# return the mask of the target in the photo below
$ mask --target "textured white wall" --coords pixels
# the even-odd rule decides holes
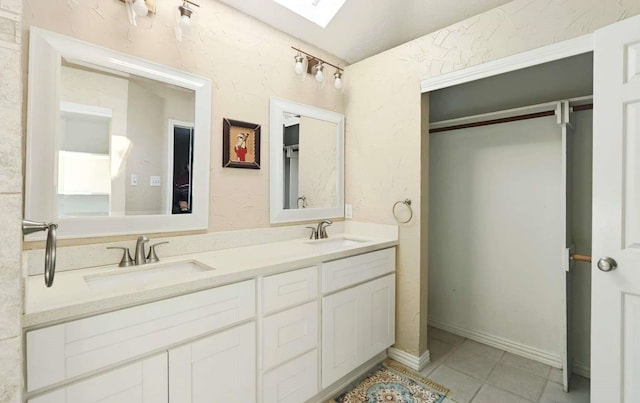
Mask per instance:
[[[300,132],[299,143],[298,192],[300,196],[305,195],[308,208],[335,207],[336,203],[336,166],[337,162],[336,145],[336,123],[300,116]]]
[[[0,285],[0,402],[22,402],[23,374],[21,326],[21,315],[23,304],[23,283],[21,273],[21,237],[22,199],[22,109],[21,32],[22,0],[0,0],[0,69],[2,76],[0,84],[0,203],[3,207],[0,211]]]
[[[130,81],[128,95],[128,109],[134,113],[127,114],[127,136],[131,143],[131,147],[126,160],[125,178],[130,178],[132,174],[137,176],[137,185],[133,186],[131,182],[126,180],[126,199],[125,210],[127,214],[163,214],[162,207],[166,198],[164,191],[166,184],[164,160],[162,153],[166,148],[167,129],[163,119],[165,107],[165,100],[137,83]],[[161,181],[162,186],[156,187],[150,187],[150,176],[160,176],[165,179]]]
[[[122,101],[128,99],[128,81],[124,79],[79,69],[64,66],[61,71],[61,90],[60,99],[64,101],[107,108],[111,109],[112,113],[111,122],[111,135],[127,137],[127,116],[128,112],[127,103]],[[124,214],[125,210],[125,202],[126,180],[123,169],[120,175],[112,179],[110,202],[112,211]]]
[[[424,212],[420,211],[429,189],[422,189],[420,181],[426,170],[426,161],[421,159],[421,143],[428,140],[421,130],[421,112],[420,81],[425,79],[579,36],[614,22],[640,13],[640,3],[636,0],[604,1],[600,0],[516,0],[347,67],[345,77],[347,129],[346,138],[346,203],[352,203],[354,219],[382,223],[395,223],[390,209],[394,202],[408,197],[412,199],[415,213],[413,223],[401,226],[398,258],[397,347],[416,355],[426,351],[426,331],[421,331],[427,319],[426,304],[421,304],[421,286],[427,281],[428,269],[426,264],[427,242],[420,233]]]
[[[139,19],[139,28],[130,27],[123,4],[113,0],[78,0],[76,5],[66,0],[31,0],[25,3],[24,33],[26,39],[29,26],[36,26],[206,77],[212,80],[211,182],[209,231],[216,231],[269,226],[269,125],[269,96],[275,96],[343,113],[343,94],[328,85],[321,87],[312,79],[302,79],[293,72],[294,52],[289,46],[299,47],[336,65],[345,65],[343,61],[257,21],[214,0],[204,2],[198,10],[198,22],[193,36],[180,43],[175,40],[174,29],[178,2],[158,0],[158,13],[151,19]],[[262,125],[262,157],[260,170],[222,168],[222,118],[229,118]],[[243,215],[236,214],[241,208]]]

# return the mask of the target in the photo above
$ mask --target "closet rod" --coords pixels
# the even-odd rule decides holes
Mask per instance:
[[[450,126],[438,128],[430,129],[428,133],[436,133],[446,131],[477,127],[517,121],[532,119],[549,116],[555,116],[555,110],[550,111],[546,111],[503,118],[464,124]]]
[[[586,255],[572,254],[570,258],[575,261],[590,262],[592,262],[592,256]]]
[[[430,128],[429,133],[435,133],[468,128],[485,126],[504,123],[538,118],[543,117],[552,116],[556,115],[554,110],[540,112],[520,115],[503,118],[489,120],[470,123],[431,129]],[[593,109],[593,104],[585,104],[583,105],[577,105],[572,107],[574,112],[576,112]]]

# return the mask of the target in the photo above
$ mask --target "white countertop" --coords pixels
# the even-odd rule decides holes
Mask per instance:
[[[163,258],[156,264],[122,268],[116,265],[104,266],[60,272],[56,274],[54,284],[51,288],[46,288],[42,275],[30,276],[25,280],[25,314],[23,318],[23,327],[29,329],[53,324],[206,289],[221,285],[309,266],[324,262],[398,245],[397,237],[383,236],[370,237],[351,234],[336,234],[327,239],[309,242],[308,238],[269,243]],[[89,286],[84,277],[140,270],[148,270],[154,267],[189,260],[194,261],[214,269],[195,272],[176,280],[154,282],[141,285],[128,285],[124,283],[116,288],[97,289]],[[341,237],[356,239],[360,241],[346,246],[326,243]]]

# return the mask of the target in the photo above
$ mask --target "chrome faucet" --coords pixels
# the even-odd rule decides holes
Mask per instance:
[[[316,239],[324,239],[328,238],[328,235],[326,231],[326,227],[331,225],[333,222],[330,220],[324,220],[320,222],[319,222],[315,233]]]
[[[145,251],[144,243],[148,242],[149,240],[146,236],[142,235],[137,238],[137,239],[135,251],[135,255],[134,259],[135,265],[142,265],[147,263]]]

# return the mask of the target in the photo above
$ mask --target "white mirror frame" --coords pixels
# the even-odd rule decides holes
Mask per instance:
[[[274,97],[270,97],[270,219],[270,223],[282,223],[344,217],[344,115],[331,111],[303,104]],[[282,153],[284,116],[285,112],[308,117],[336,124],[336,150],[337,154],[336,181],[336,207],[318,208],[284,209],[283,191],[284,185],[284,171]]]
[[[211,80],[194,75],[38,28],[32,27],[30,31],[27,113],[27,124],[25,192],[25,218],[32,220],[58,223],[58,238],[72,238],[201,230],[208,229],[211,119]],[[75,62],[83,62],[144,77],[193,90],[195,94],[195,128],[192,182],[194,190],[192,214],[185,214],[58,218],[56,198],[57,192],[57,159],[60,105],[59,90],[62,57]],[[26,240],[45,239],[41,233],[27,236]]]

